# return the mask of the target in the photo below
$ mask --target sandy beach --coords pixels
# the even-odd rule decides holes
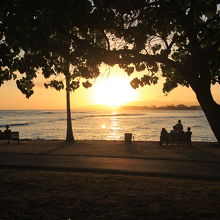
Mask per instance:
[[[25,153],[63,155],[95,156],[98,157],[112,157],[135,158],[158,159],[180,160],[199,161],[205,161],[220,162],[220,146],[218,143],[206,142],[193,142],[192,146],[181,145],[167,146],[159,146],[159,142],[153,142],[135,141],[130,144],[126,144],[122,141],[115,141],[93,140],[88,141],[86,140],[78,140],[74,143],[66,143],[61,140],[39,140],[33,141],[21,140],[21,142],[12,141],[8,144],[7,141],[0,141],[0,153],[6,152],[17,153]]]

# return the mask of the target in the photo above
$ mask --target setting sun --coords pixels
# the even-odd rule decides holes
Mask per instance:
[[[129,79],[124,78],[120,77],[110,77],[112,78],[108,78],[100,80],[95,86],[94,84],[94,88],[92,96],[93,100],[96,104],[106,105],[110,107],[116,107],[124,104],[128,102],[136,100],[137,96],[137,91],[133,89],[130,85],[130,83]]]

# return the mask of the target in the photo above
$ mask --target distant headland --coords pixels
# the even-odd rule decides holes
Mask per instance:
[[[155,105],[149,106],[121,106],[121,109],[130,110],[201,110],[201,107],[196,105],[189,106],[182,104],[178,104],[180,105],[174,105],[158,106],[153,106]]]

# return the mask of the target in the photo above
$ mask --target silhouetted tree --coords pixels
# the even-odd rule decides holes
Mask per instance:
[[[97,76],[97,67],[102,61],[110,65],[119,64],[129,75],[136,71],[144,74],[139,78],[134,78],[131,84],[134,88],[145,85],[156,84],[161,76],[166,78],[163,89],[166,94],[179,85],[191,87],[195,93],[202,108],[218,141],[220,142],[220,126],[219,122],[220,106],[214,101],[211,91],[211,84],[220,83],[220,69],[219,65],[220,55],[219,49],[220,45],[220,15],[215,8],[220,1],[212,0],[183,0],[168,0],[164,1],[158,0],[128,0],[124,1],[108,0],[79,1],[69,0],[64,4],[56,1],[18,1],[3,1],[0,10],[0,45],[1,71],[0,83],[17,76],[13,72],[18,69],[20,73],[26,73],[25,77],[17,81],[18,87],[29,97],[32,93],[32,78],[36,76],[36,69],[41,68],[45,77],[49,77],[54,74],[64,73],[66,77],[67,92],[69,80],[76,79],[77,74],[82,74],[82,70],[90,66],[96,74],[86,77],[91,78]],[[58,89],[63,87],[62,82],[52,82],[50,85]],[[69,83],[73,90],[78,87],[78,83]],[[75,67],[77,72],[70,72],[71,67]]]
[[[74,142],[72,127],[70,100],[70,93],[80,87],[80,79],[85,79],[82,83],[85,88],[91,86],[89,79],[96,78],[99,74],[98,63],[88,49],[89,44],[94,45],[101,42],[100,38],[94,30],[87,25],[90,18],[92,8],[90,2],[86,0],[76,1],[78,0],[69,0],[64,2],[58,1],[46,1],[4,1],[0,10],[1,42],[0,41],[1,48],[6,48],[2,53],[1,66],[1,70],[5,75],[1,75],[0,81],[2,85],[4,80],[10,80],[12,77],[17,78],[17,87],[29,98],[33,93],[33,79],[41,72],[45,78],[50,79],[50,83],[45,83],[46,88],[52,87],[57,90],[66,89],[67,125],[66,142]],[[64,81],[60,75],[64,75]],[[20,75],[15,72],[16,70]]]
[[[178,0],[165,0],[167,1],[155,0],[120,1],[112,0],[93,0],[96,7],[96,13],[105,16],[101,19],[105,25],[108,32],[109,40],[111,46],[107,52],[100,50],[103,55],[103,61],[111,65],[118,63],[129,75],[136,71],[144,74],[139,78],[134,78],[130,84],[135,88],[141,86],[155,84],[158,82],[158,77],[164,77],[166,80],[163,87],[163,92],[166,94],[179,85],[191,87],[195,94],[218,141],[220,142],[220,106],[213,98],[211,91],[211,84],[219,84],[220,80],[220,14],[217,10],[217,4],[220,2],[215,0],[186,0],[182,1]],[[112,45],[113,40],[119,39],[125,45],[119,44]],[[107,23],[110,18],[111,29]],[[114,16],[114,22],[111,21]]]

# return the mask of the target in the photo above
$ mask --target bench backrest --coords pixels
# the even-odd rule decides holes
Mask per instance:
[[[11,132],[11,139],[19,139],[19,132]]]

